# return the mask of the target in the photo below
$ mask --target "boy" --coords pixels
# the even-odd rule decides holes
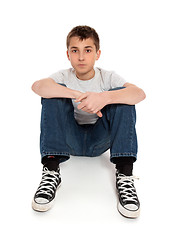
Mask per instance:
[[[50,209],[54,202],[56,191],[61,182],[60,170],[59,164],[69,159],[70,155],[74,155],[94,157],[100,155],[110,148],[110,161],[116,165],[116,185],[119,198],[118,209],[121,214],[130,218],[135,218],[139,216],[140,209],[140,205],[134,185],[134,177],[132,176],[133,164],[137,157],[137,140],[135,128],[136,114],[134,105],[146,98],[143,90],[127,82],[115,73],[98,68],[94,68],[95,61],[99,59],[101,53],[98,34],[93,28],[86,26],[77,26],[71,30],[67,37],[67,56],[73,68],[57,72],[48,78],[37,81],[33,84],[32,89],[35,93],[42,97],[41,132],[40,141],[40,148],[43,166],[42,179],[33,199],[32,206],[35,211],[46,211]]]

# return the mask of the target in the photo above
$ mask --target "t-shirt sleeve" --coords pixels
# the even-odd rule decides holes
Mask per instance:
[[[64,84],[64,74],[60,71],[55,73],[54,73],[49,76],[49,78],[53,79],[56,83],[60,83]]]
[[[121,87],[126,83],[125,79],[120,76],[116,73],[115,72],[111,72],[110,75],[110,87],[112,88]]]
[[[102,76],[104,84],[104,89],[107,90],[119,87],[122,87],[127,81],[119,75],[113,71],[108,71],[102,70]]]

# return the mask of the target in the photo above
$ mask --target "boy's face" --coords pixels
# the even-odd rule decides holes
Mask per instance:
[[[77,77],[82,80],[86,80],[90,79],[94,77],[94,68],[95,61],[99,59],[101,51],[99,49],[96,53],[96,47],[94,44],[94,43],[93,39],[89,38],[85,40],[81,41],[78,37],[72,37],[70,41],[70,43],[69,47],[67,51],[67,56],[73,68],[75,69]]]

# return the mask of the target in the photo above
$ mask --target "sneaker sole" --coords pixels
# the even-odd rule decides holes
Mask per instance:
[[[54,204],[55,199],[55,197],[52,201],[46,204],[40,204],[36,203],[34,199],[33,198],[32,205],[32,209],[39,212],[45,212],[51,209]],[[61,184],[57,187],[57,191],[58,189],[61,185]]]
[[[117,207],[119,212],[125,217],[130,218],[135,218],[139,217],[140,213],[140,207],[139,209],[135,211],[131,211],[124,208],[120,203],[121,202],[119,202]]]
[[[40,204],[36,203],[33,199],[32,204],[33,211],[34,210],[40,212],[45,212],[49,210],[50,208],[51,210],[51,206],[52,207],[54,203],[54,198],[50,203],[44,204]]]

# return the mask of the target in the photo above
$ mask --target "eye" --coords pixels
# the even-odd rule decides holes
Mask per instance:
[[[91,49],[87,49],[86,52],[89,53],[91,52]]]
[[[76,53],[78,51],[76,50],[72,50],[73,53]]]

